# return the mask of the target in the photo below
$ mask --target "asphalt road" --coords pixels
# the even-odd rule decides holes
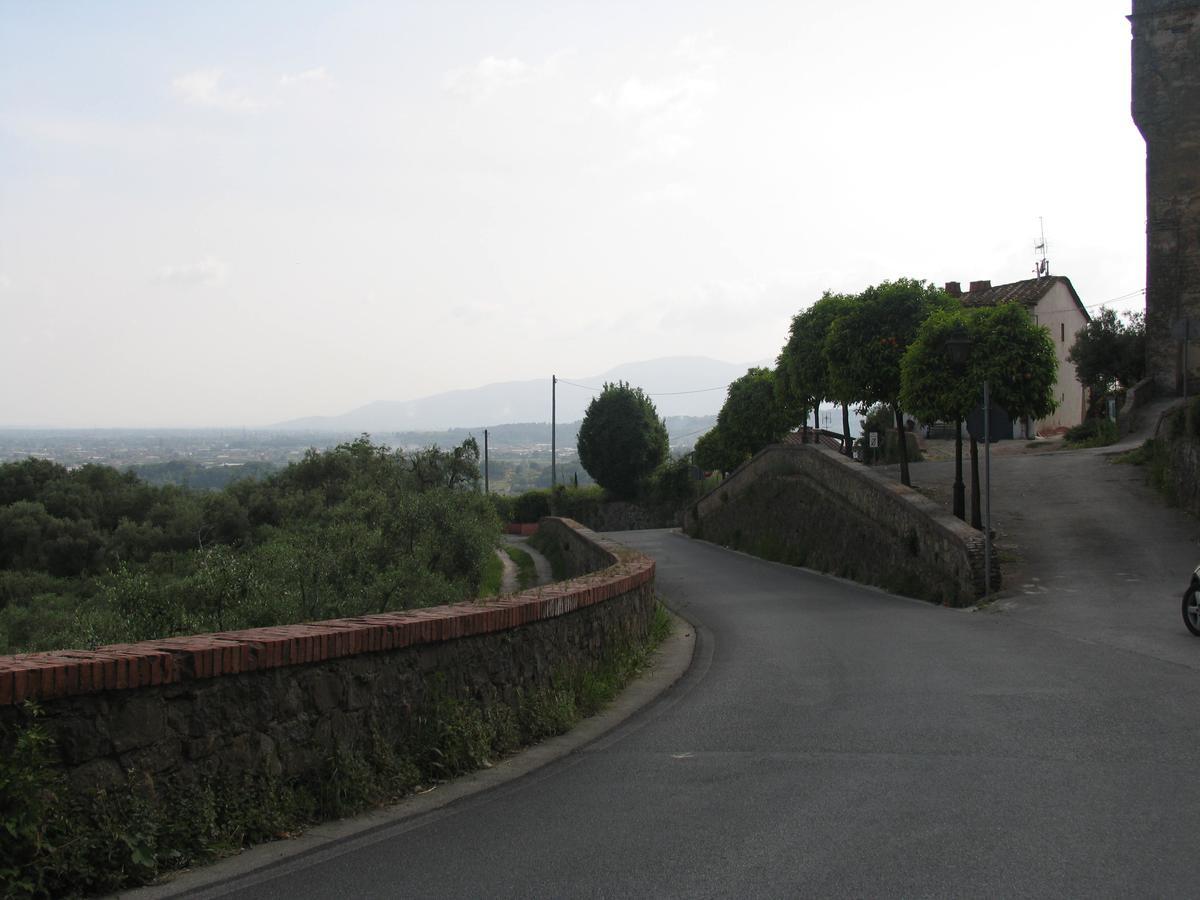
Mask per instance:
[[[1190,638],[1165,598],[1144,615],[1174,618],[1129,646],[1072,631],[1069,618],[1048,620],[1031,605],[988,613],[948,610],[740,555],[661,530],[613,535],[657,558],[659,591],[698,631],[693,667],[673,688],[609,734],[531,775],[432,812],[218,886],[211,895],[262,898],[394,897],[1193,896],[1199,889],[1191,837],[1200,831],[1200,780],[1191,777],[1190,760],[1200,752],[1200,641]]]
[[[992,459],[993,521],[1004,577],[1004,586],[990,612],[1014,618],[1026,624],[1193,666],[1200,662],[1200,642],[1189,640],[1180,615],[1180,598],[1193,568],[1200,563],[1200,521],[1166,505],[1146,483],[1143,468],[1115,462],[1109,450],[1010,453],[1011,447],[1003,447]],[[911,466],[913,485],[950,509],[953,462],[922,462]]]

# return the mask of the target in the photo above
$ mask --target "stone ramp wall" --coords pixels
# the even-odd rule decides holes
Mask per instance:
[[[944,511],[923,496],[823,447],[811,445],[777,445],[764,449],[688,510],[684,528],[689,535],[786,563],[800,565],[951,606],[971,605],[984,591],[984,535]],[[993,590],[999,585],[999,569],[993,555]]]
[[[447,698],[486,707],[499,701],[519,704],[520,698],[551,687],[556,672],[598,664],[608,648],[646,639],[654,618],[653,560],[601,538],[569,520],[544,519],[540,527],[569,547],[577,577],[507,597],[315,623],[168,639],[99,649],[0,657],[0,725],[16,725],[24,716],[18,704],[37,700],[72,785],[81,792],[123,784],[131,773],[148,781],[223,778],[242,771],[292,779],[316,778],[322,765],[339,749],[362,747],[377,738],[400,742],[432,704]]]

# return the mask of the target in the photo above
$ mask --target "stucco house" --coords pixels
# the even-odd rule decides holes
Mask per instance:
[[[1014,437],[1029,437],[1071,427],[1082,423],[1086,409],[1085,389],[1076,378],[1076,368],[1066,357],[1078,333],[1091,318],[1067,276],[1047,276],[994,286],[988,281],[971,281],[968,291],[963,292],[959,283],[953,282],[945,284],[946,292],[959,299],[966,306],[991,306],[1008,302],[1017,302],[1024,305],[1035,322],[1047,328],[1054,343],[1058,365],[1058,375],[1054,389],[1059,406],[1051,416],[1034,422],[1014,422]]]

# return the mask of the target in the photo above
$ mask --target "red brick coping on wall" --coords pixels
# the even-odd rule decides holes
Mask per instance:
[[[0,705],[186,681],[323,661],[330,659],[497,632],[566,614],[631,591],[653,580],[655,565],[651,559],[615,544],[569,520],[558,520],[595,545],[614,563],[595,572],[508,596],[456,604],[311,623],[188,636],[106,646],[93,651],[68,650],[0,657]]]
[[[509,523],[504,526],[505,533],[527,537],[531,536],[537,533],[538,527],[538,523]]]

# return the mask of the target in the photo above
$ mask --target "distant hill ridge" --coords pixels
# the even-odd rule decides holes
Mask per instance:
[[[549,375],[542,379],[496,383],[476,388],[446,392],[408,401],[376,401],[338,416],[301,418],[268,426],[273,429],[294,431],[303,430],[382,434],[471,428],[475,432],[494,423],[549,422],[551,404],[551,379]],[[582,419],[593,392],[587,388],[600,388],[604,382],[625,381],[650,393],[661,417],[716,415],[724,401],[726,384],[744,374],[749,366],[700,357],[679,356],[624,364],[597,376],[561,378],[557,393],[557,421],[572,422]]]
[[[543,446],[548,449],[550,445],[550,422],[530,422],[501,424],[472,428],[462,428],[392,432],[378,431],[369,433],[374,441],[394,448],[413,449],[433,445],[444,449],[459,445],[469,437],[474,437],[482,448],[484,427],[488,432],[488,442],[493,451],[526,450]],[[700,435],[715,426],[716,415],[704,416],[669,416],[664,418],[672,447],[691,447]],[[558,422],[556,427],[557,447],[562,450],[575,448],[581,420],[570,422]]]

